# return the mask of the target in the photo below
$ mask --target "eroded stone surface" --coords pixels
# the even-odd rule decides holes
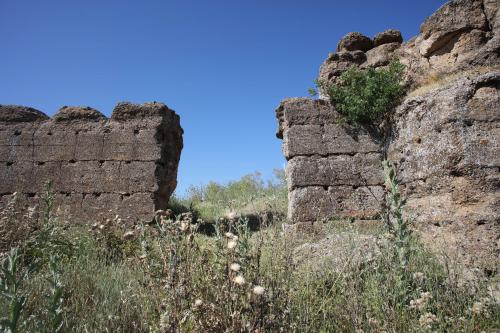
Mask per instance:
[[[20,122],[28,122],[48,119],[48,116],[42,112],[33,108],[29,107],[14,105],[0,105],[0,121],[3,122],[15,123]]]
[[[23,193],[34,203],[39,199],[44,184],[48,179],[53,182],[57,206],[76,220],[86,221],[119,216],[133,220],[149,219],[155,209],[165,208],[169,198],[176,186],[177,168],[183,144],[179,116],[162,103],[148,103],[140,105],[121,103],[115,108],[112,119],[108,119],[98,111],[89,107],[62,107],[52,120],[39,111],[24,107],[1,107],[0,130],[0,202],[4,203],[15,192]]]
[[[373,46],[357,47],[341,47],[341,45],[352,43],[357,46],[361,40],[366,40],[357,33],[352,33],[345,36],[340,42],[336,53],[330,53],[320,68],[318,79],[325,84],[338,84],[340,75],[351,66],[359,66],[363,68],[385,66],[393,59],[397,59],[406,66],[405,83],[410,89],[451,74],[481,67],[499,67],[500,58],[500,38],[499,31],[500,14],[498,10],[499,2],[492,0],[454,0],[448,2],[428,18],[422,25],[420,34],[403,44],[400,33],[396,30],[390,29],[375,36]],[[320,91],[320,98],[329,99],[324,91]],[[357,53],[355,57],[353,51]]]
[[[351,32],[342,38],[337,47],[337,51],[357,51],[357,50],[365,52],[373,47],[373,41],[368,37],[358,32]]]
[[[399,43],[399,44],[403,42],[403,38],[401,33],[399,30],[393,29],[389,29],[385,31],[377,34],[373,39],[375,48],[376,47],[384,44],[393,43]]]
[[[54,120],[59,121],[82,120],[98,120],[106,118],[101,112],[97,110],[90,107],[68,106],[63,106],[53,117]]]
[[[312,222],[322,219],[341,217],[369,219],[379,214],[382,194],[383,175],[381,166],[382,158],[381,137],[376,128],[356,127],[341,122],[341,118],[329,102],[318,100],[304,99],[288,99],[283,101],[275,112],[279,121],[278,136],[283,138],[283,150],[288,162],[286,173],[289,189],[289,201],[288,218],[295,223]]]

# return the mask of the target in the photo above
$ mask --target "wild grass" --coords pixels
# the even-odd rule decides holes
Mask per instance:
[[[453,82],[459,78],[466,77],[473,77],[490,72],[496,72],[500,71],[500,66],[491,66],[489,67],[480,67],[469,70],[459,72],[450,74],[448,73],[432,72],[424,78],[421,81],[417,86],[408,93],[407,97],[411,97],[420,96],[424,95],[433,90],[448,85]]]
[[[66,224],[48,212],[41,227],[32,232],[26,242],[17,243],[17,256],[13,253],[7,256],[5,268],[17,279],[15,290],[6,286],[9,275],[2,271],[1,278],[0,316],[10,322],[16,321],[15,330],[2,321],[3,331],[18,332],[353,332],[470,332],[492,331],[500,326],[500,305],[494,302],[481,282],[463,283],[440,261],[423,247],[397,213],[400,206],[395,178],[388,177],[393,183],[388,194],[392,202],[389,220],[393,225],[390,229],[372,231],[348,222],[336,221],[318,225],[318,232],[303,235],[284,231],[279,221],[256,232],[250,231],[244,218],[216,222],[214,236],[201,235],[188,215],[173,216],[166,212],[158,212],[154,223],[134,226],[123,225],[117,221],[86,227]],[[377,238],[378,254],[352,261],[352,247],[334,247],[331,252],[342,264],[320,264],[321,258],[308,257],[301,261],[302,245],[313,244],[338,233],[349,233],[354,240],[361,235]],[[17,312],[10,304],[26,298],[24,306]],[[44,251],[30,251],[37,243]],[[43,228],[50,228],[50,232],[39,233]],[[17,261],[15,269],[8,262]],[[401,256],[401,246],[406,249]]]
[[[198,186],[191,186],[184,196],[175,196],[170,202],[170,208],[176,213],[180,213],[190,211],[194,213],[195,217],[199,218],[207,222],[213,223],[221,218],[255,215],[273,214],[283,218],[286,214],[287,208],[287,194],[284,170],[277,168],[274,172],[274,178],[270,180],[264,181],[258,172],[244,176],[238,180],[229,182],[225,184],[215,182],[211,182],[206,185]]]

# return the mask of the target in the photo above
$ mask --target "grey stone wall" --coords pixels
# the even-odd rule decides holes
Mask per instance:
[[[87,107],[64,107],[51,119],[41,112],[31,108],[0,105],[0,206],[5,205],[14,192],[23,193],[29,205],[37,205],[45,181],[52,180],[56,197],[56,210],[78,221],[94,221],[119,216],[127,220],[150,219],[155,209],[165,208],[169,198],[176,186],[177,168],[183,144],[179,116],[162,103],[148,103],[140,105],[120,102],[115,108],[110,120],[98,111]]]
[[[311,222],[338,217],[362,219],[375,219],[380,211],[380,206],[383,195],[382,144],[376,130],[352,126],[339,123],[339,115],[327,101],[302,98],[285,99],[275,112],[279,121],[278,137],[283,139],[283,150],[288,163],[286,170],[289,192],[289,201],[288,218],[293,222]]]

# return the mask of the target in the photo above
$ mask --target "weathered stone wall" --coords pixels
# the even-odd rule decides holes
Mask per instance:
[[[336,52],[330,54],[320,68],[319,81],[337,85],[344,70],[353,65],[361,68],[386,66],[393,59],[397,58],[406,66],[404,83],[409,93],[384,125],[384,129],[358,129],[336,123],[337,113],[320,91],[320,100],[300,99],[288,99],[283,101],[276,112],[279,123],[278,137],[283,138],[283,151],[288,161],[287,172],[289,187],[289,217],[292,222],[307,222],[330,218],[345,217],[370,218],[375,216],[383,196],[381,159],[384,155],[395,164],[403,192],[408,201],[405,214],[420,231],[424,241],[471,265],[486,267],[492,272],[500,270],[500,121],[500,23],[499,2],[495,0],[454,0],[445,4],[422,24],[420,34],[404,44],[398,30],[387,30],[371,39],[359,33],[350,33],[339,42]],[[372,133],[385,132],[383,140]]]
[[[288,163],[286,170],[289,190],[289,201],[288,218],[294,222],[312,222],[337,217],[344,217],[360,219],[373,219],[379,214],[381,201],[383,196],[382,147],[377,131],[364,128],[356,128],[347,124],[340,124],[338,114],[328,101],[301,98],[285,99],[276,111],[279,122],[278,137],[283,139],[283,150]]]
[[[52,180],[55,193],[55,206],[60,212],[80,221],[97,221],[117,215],[127,220],[137,220],[150,218],[156,209],[164,208],[176,186],[177,168],[183,144],[179,116],[162,103],[148,103],[140,105],[128,103],[121,103],[116,106],[110,120],[93,108],[63,107],[51,119],[41,112],[30,108],[0,105],[0,205],[5,205],[14,192],[23,193],[27,198],[29,205],[38,203],[45,181]]]

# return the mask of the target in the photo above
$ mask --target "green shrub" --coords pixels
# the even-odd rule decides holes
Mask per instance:
[[[404,66],[397,60],[390,63],[390,65],[384,68],[370,68],[363,70],[359,69],[354,65],[341,74],[340,79],[341,83],[338,85],[327,85],[323,83],[319,83],[320,88],[326,92],[339,113],[344,116],[344,120],[354,125],[374,123],[378,122],[389,111],[396,106],[400,98],[403,96],[404,90],[400,83],[401,83]]]
[[[229,212],[234,212],[240,215],[258,214],[264,212],[271,212],[286,215],[287,207],[287,195],[286,182],[283,169],[274,169],[274,179],[266,181],[263,180],[260,173],[249,174],[244,176],[239,180],[231,181],[225,184],[214,182],[210,182],[204,186],[190,187],[187,192],[184,198],[173,197],[170,201],[169,206],[176,215],[185,211],[190,211],[195,217],[200,218],[205,221],[213,222],[219,218],[227,216]],[[184,211],[180,208],[183,207]]]

